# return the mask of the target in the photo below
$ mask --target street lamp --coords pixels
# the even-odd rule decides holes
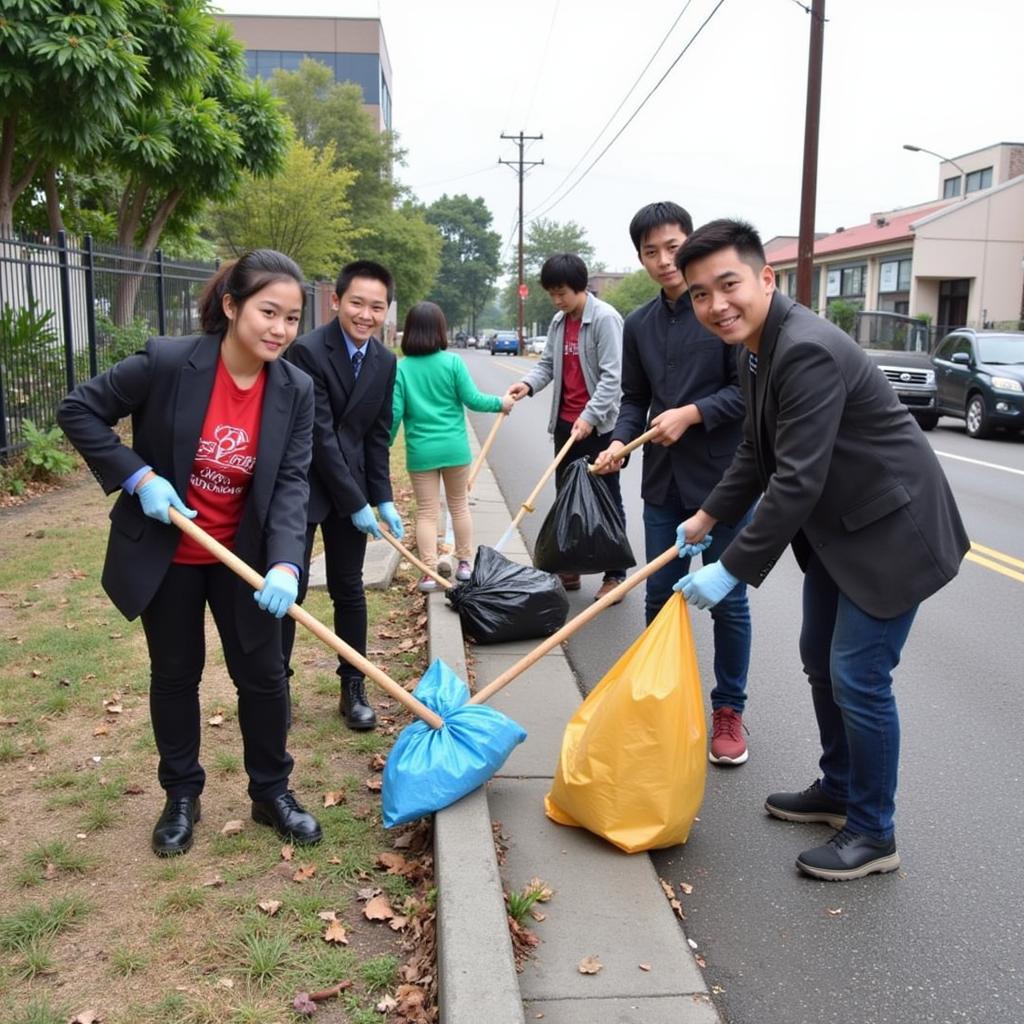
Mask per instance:
[[[961,193],[961,199],[966,199],[966,180],[967,172],[955,161],[931,150],[911,144],[903,144],[903,149],[913,152],[923,152],[938,158],[942,161],[950,164],[956,168],[963,177],[963,187]]]

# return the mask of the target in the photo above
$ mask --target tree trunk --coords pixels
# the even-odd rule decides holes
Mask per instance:
[[[53,166],[46,168],[43,175],[51,240],[56,241],[59,232],[64,230],[64,224],[62,214],[56,170]]]
[[[12,115],[3,119],[0,137],[0,237],[11,237],[13,233],[13,214],[15,201],[32,180],[39,158],[35,157],[29,161],[23,174],[18,178],[14,178],[15,135],[16,117]]]

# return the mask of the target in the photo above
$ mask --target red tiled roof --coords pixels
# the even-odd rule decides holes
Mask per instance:
[[[826,235],[815,242],[813,255],[817,257],[912,238],[910,224],[949,205],[951,201],[944,201],[927,207],[917,208],[910,212],[886,215],[884,225],[880,226],[874,221]],[[771,263],[782,264],[797,261],[799,245],[795,242],[780,247],[771,253]]]

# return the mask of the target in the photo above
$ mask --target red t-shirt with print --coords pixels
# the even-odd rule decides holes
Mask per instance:
[[[567,316],[564,320],[564,329],[562,363],[562,387],[560,399],[559,418],[570,423],[575,422],[586,406],[590,397],[584,378],[579,356],[579,339],[581,327],[581,319],[574,319]]]
[[[247,389],[240,388],[231,377],[221,359],[218,363],[213,387],[188,485],[185,502],[188,507],[197,511],[195,523],[228,548],[232,548],[255,467],[265,386],[265,373],[261,372],[254,385]],[[183,534],[173,561],[186,564],[207,564],[215,562],[215,558],[187,536]]]

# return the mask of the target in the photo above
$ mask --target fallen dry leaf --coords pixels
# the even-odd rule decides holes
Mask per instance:
[[[389,995],[385,995],[376,1005],[377,1011],[383,1014],[391,1011],[397,1008],[398,1004],[397,1000],[393,997]]]
[[[294,848],[291,844],[287,844],[282,847],[280,853],[282,860],[287,861],[291,861],[294,854]]]
[[[578,965],[578,969],[579,973],[587,975],[593,975],[598,973],[602,970],[603,965],[595,954],[582,959]]]
[[[837,916],[841,915],[843,911],[841,907],[837,907],[835,908],[827,908],[826,911],[828,915],[833,916]]]
[[[308,993],[304,992],[300,992],[294,997],[292,1007],[295,1013],[301,1016],[311,1016],[317,1009],[316,1003],[310,999]]]
[[[373,897],[365,906],[363,912],[364,916],[369,920],[389,920],[395,916],[387,897],[382,894]]]
[[[242,832],[244,828],[244,823],[242,820],[234,819],[226,822],[221,831],[221,835],[230,836],[236,835]]]
[[[218,711],[208,720],[208,724],[213,727],[218,727],[224,724],[225,718],[223,713]]]
[[[323,797],[323,806],[326,808],[343,804],[346,800],[346,793],[342,790],[327,791]]]
[[[672,908],[680,920],[686,920],[685,915],[682,909],[681,902],[676,898],[674,890],[671,885],[663,879],[659,878],[659,882]]]
[[[103,736],[107,735],[109,730],[105,724],[101,724],[93,730],[93,736]]]
[[[258,908],[269,916],[275,916],[282,906],[282,902],[278,900],[266,900],[258,902]]]
[[[703,956],[699,955],[695,955],[695,961],[700,968],[706,968],[706,961]]]
[[[543,922],[546,918],[546,914],[540,911],[535,908],[530,910],[530,915],[533,920],[537,922]]]
[[[651,965],[646,963],[640,963],[638,966],[641,971],[648,972],[651,970]]]
[[[202,882],[202,887],[206,887],[217,888],[223,886],[225,883],[223,878],[219,874],[215,874],[206,880]]]
[[[394,931],[401,931],[408,925],[409,919],[407,916],[394,916],[389,922],[389,927]]]
[[[219,987],[229,990],[233,989],[234,985],[234,980],[228,977],[222,977],[217,980],[216,985]]]
[[[129,783],[124,787],[123,791],[125,795],[139,795],[144,793],[145,791],[144,787],[137,783]]]
[[[679,887],[684,895],[688,895],[692,894],[693,890],[693,886],[691,884],[684,882],[680,882]]]
[[[78,1013],[71,1019],[70,1024],[100,1024],[103,1018],[94,1010],[85,1010]]]
[[[338,944],[347,945],[349,941],[346,928],[341,921],[334,919],[329,922],[325,931],[322,937],[325,942]]]
[[[402,874],[407,865],[406,857],[399,853],[386,851],[378,854],[376,861],[379,866],[385,868],[388,874]]]
[[[380,792],[382,789],[382,778],[378,776],[374,776],[367,779],[365,783],[366,788],[374,792]]]
[[[46,880],[50,880],[54,879],[58,876],[59,872],[56,864],[51,861],[47,861],[44,868],[43,877]]]
[[[291,876],[292,881],[296,882],[301,884],[315,876],[317,871],[316,865],[310,864],[306,865],[301,865]]]
[[[372,756],[369,766],[372,771],[376,771],[378,772],[383,771],[386,763],[386,758],[379,753]]]

